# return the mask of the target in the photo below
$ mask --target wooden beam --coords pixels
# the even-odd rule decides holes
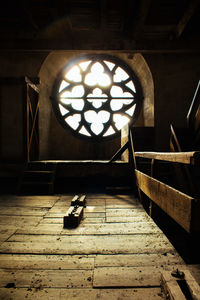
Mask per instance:
[[[139,5],[137,14],[136,19],[136,21],[133,26],[132,30],[132,34],[133,38],[134,38],[138,37],[141,32],[143,27],[145,23],[146,18],[148,14],[151,3],[151,0],[140,0],[138,5]]]
[[[186,289],[188,293],[187,298],[187,299],[191,299],[200,300],[200,287],[198,283],[188,270],[182,266],[181,266],[180,270],[178,269],[175,271],[162,271],[161,274],[161,285],[163,289],[164,293],[169,299],[178,300],[182,300],[186,299],[185,294]]]
[[[32,79],[29,79],[26,75],[25,77],[25,81],[35,92],[39,93],[40,91],[38,87],[30,80]]]
[[[200,0],[193,0],[189,1],[189,4],[183,15],[174,31],[174,36],[177,38],[179,38],[182,34],[190,20],[200,5]]]
[[[73,42],[71,39],[71,33],[66,35],[66,39],[18,39],[14,40],[8,39],[1,40],[0,52],[18,51],[43,52],[47,52],[55,50],[87,50],[91,51],[98,50],[109,50],[120,52],[127,52],[128,54],[132,54],[136,52],[145,53],[185,53],[189,54],[194,53],[200,53],[200,42],[192,40],[188,41],[181,40],[167,41],[157,41],[156,43],[153,41],[138,41],[136,42],[131,39],[125,40],[117,33],[112,31],[108,31],[104,32],[105,37],[107,42],[102,39],[101,30],[87,30],[85,31],[72,31],[73,35]]]
[[[137,181],[138,186],[141,191],[145,194],[154,202],[173,219],[188,232],[196,231],[200,231],[200,222],[199,218],[200,208],[199,201],[157,180],[137,170],[135,170]]]
[[[30,9],[29,2],[25,0],[23,0],[23,3],[24,15],[29,23],[35,31],[38,31],[39,29],[39,27],[32,14],[31,7]]]
[[[106,19],[107,11],[107,1],[105,0],[101,0],[100,3],[100,28],[103,33],[106,27],[107,19],[107,17]]]
[[[193,129],[194,129],[194,124],[197,111],[199,107],[200,101],[200,80],[199,80],[193,97],[192,102],[188,111],[187,117],[187,121],[188,127],[189,127]]]
[[[144,158],[153,159],[171,162],[181,163],[195,165],[199,165],[200,167],[200,151],[194,151],[192,152],[135,152],[135,156]]]
[[[109,163],[111,163],[117,160],[122,154],[125,150],[129,148],[129,142],[127,141],[114,155],[110,160]]]

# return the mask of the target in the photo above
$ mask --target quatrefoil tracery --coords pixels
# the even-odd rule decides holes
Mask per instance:
[[[76,64],[69,67],[62,73],[57,84],[56,93],[57,116],[59,120],[64,127],[68,126],[77,133],[91,138],[114,137],[121,129],[124,125],[133,123],[138,114],[138,109],[141,105],[141,92],[135,76],[134,79],[132,70],[128,67],[124,70],[118,60],[111,58],[88,57],[84,61],[83,59],[77,60]]]

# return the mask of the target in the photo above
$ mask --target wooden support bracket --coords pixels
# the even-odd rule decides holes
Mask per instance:
[[[64,216],[63,220],[63,224],[64,228],[75,228],[79,225],[81,220],[83,216],[83,206],[70,206],[70,207],[67,212],[66,216]]]
[[[83,211],[85,206],[86,208],[86,195],[82,195],[82,196],[75,195],[71,202],[71,205],[67,212],[66,216],[64,216],[63,221],[63,227],[66,228],[76,228],[80,223],[83,216]]]
[[[81,196],[75,195],[71,202],[71,206],[78,206],[76,205],[86,207],[86,195]]]
[[[163,271],[161,274],[161,284],[163,291],[165,295],[165,299],[172,300],[185,300],[189,299],[194,300],[200,300],[200,287],[199,285],[191,274],[188,270],[181,270],[177,269],[177,270],[171,272],[169,271]]]
[[[109,163],[111,163],[115,161],[120,158],[120,157],[123,153],[125,150],[129,149],[129,141],[125,143],[114,155],[110,160]]]

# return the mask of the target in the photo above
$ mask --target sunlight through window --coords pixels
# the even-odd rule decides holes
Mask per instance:
[[[56,95],[53,104],[59,108],[55,110],[60,122],[64,128],[69,128],[74,131],[80,136],[84,136],[91,139],[97,139],[117,136],[122,128],[127,124],[131,125],[136,121],[141,107],[142,99],[142,94],[140,85],[135,75],[130,67],[125,64],[120,59],[105,55],[85,55],[74,60],[74,64],[72,59],[61,72],[55,92]]]

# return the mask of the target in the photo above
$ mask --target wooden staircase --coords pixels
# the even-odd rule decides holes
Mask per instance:
[[[39,163],[35,162],[30,162],[28,163],[27,163],[20,177],[18,185],[18,192],[19,194],[24,193],[31,194],[29,193],[40,194],[53,194],[54,192],[54,184],[55,178],[56,164]]]

